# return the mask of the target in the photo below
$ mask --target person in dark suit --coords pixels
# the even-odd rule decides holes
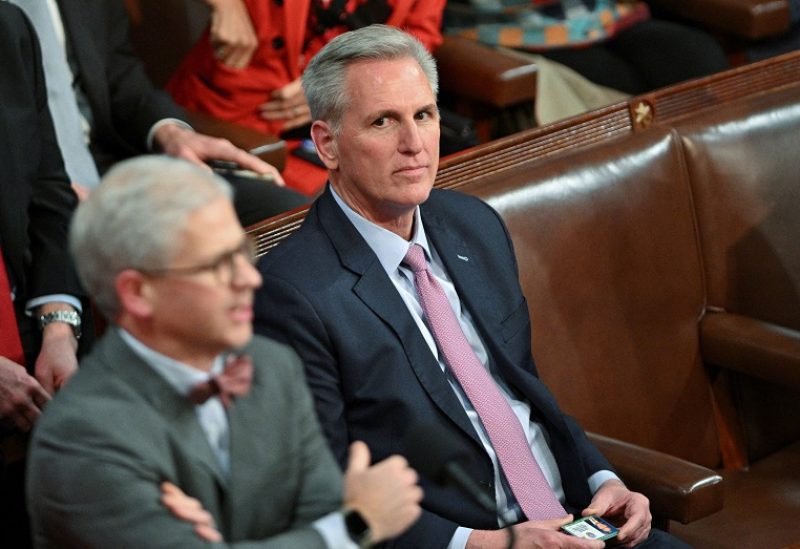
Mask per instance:
[[[96,186],[98,177],[119,160],[153,151],[160,152],[201,164],[209,160],[232,161],[246,169],[273,177],[279,185],[284,185],[281,176],[275,168],[224,140],[197,133],[184,122],[185,114],[166,92],[154,88],[134,52],[128,36],[129,21],[122,0],[12,0],[28,12],[39,33],[52,32],[46,25],[52,24],[57,36],[62,36],[60,48],[44,49],[45,60],[66,53],[73,90],[56,89],[57,94],[72,94],[86,125],[89,129],[90,151],[97,168],[93,181],[83,181],[84,173],[71,169],[70,157],[66,157],[67,171],[79,190]],[[249,178],[236,178],[231,180],[237,192],[235,204],[244,224],[250,224],[307,202],[305,197],[284,187]],[[50,21],[40,21],[43,12],[50,15]],[[65,146],[63,132],[58,136],[63,150]],[[59,86],[60,82],[50,79],[48,86]]]
[[[666,534],[652,530],[647,498],[628,490],[574,420],[564,414],[538,376],[532,360],[528,308],[520,287],[512,243],[500,216],[477,198],[432,188],[438,165],[439,120],[436,105],[437,77],[432,59],[420,44],[399,30],[374,25],[336,38],[312,60],[302,79],[314,119],[312,137],[329,171],[329,187],[311,208],[301,228],[264,257],[258,267],[264,281],[255,301],[255,331],[291,344],[302,357],[323,429],[341,464],[351,440],[365,440],[376,456],[425,453],[408,434],[411,427],[426,423],[469,449],[462,466],[496,503],[496,514],[421,474],[425,495],[422,518],[392,545],[399,547],[507,547],[509,533],[500,527],[514,524],[518,547],[603,547],[601,542],[571,538],[557,530],[575,513],[604,515],[620,523],[619,541],[628,546],[684,546]],[[547,486],[518,471],[516,459],[537,464]],[[432,276],[440,299],[429,301]],[[427,270],[414,266],[421,255],[428,263]],[[497,423],[497,409],[512,420]],[[508,459],[510,445],[519,449]],[[549,511],[536,508],[546,500]],[[483,380],[476,386],[468,376]],[[492,407],[484,406],[490,392]]]
[[[183,161],[161,157],[131,159],[115,167],[76,212],[70,238],[80,277],[102,312],[114,322],[70,382],[45,410],[30,443],[27,495],[36,547],[201,547],[211,540],[264,548],[356,547],[355,542],[384,540],[398,534],[418,517],[421,494],[414,472],[399,455],[369,467],[369,451],[363,443],[354,444],[344,480],[323,438],[296,354],[287,346],[252,335],[252,293],[262,280],[253,266],[252,247],[233,211],[230,188],[222,179]],[[207,511],[205,519],[186,516],[188,497]]]
[[[83,293],[73,272],[67,251],[67,231],[70,218],[77,201],[65,173],[48,109],[38,41],[30,24],[17,7],[0,1],[0,192],[0,284],[3,288],[0,306],[9,316],[0,316],[0,339],[4,342],[0,355],[0,542],[3,547],[26,546],[27,531],[22,492],[25,440],[23,433],[29,431],[52,394],[61,387],[77,368],[77,331],[80,327]],[[5,346],[12,338],[15,345]]]

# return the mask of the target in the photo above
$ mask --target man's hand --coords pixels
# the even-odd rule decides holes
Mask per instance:
[[[50,398],[49,394],[44,390],[37,380],[28,374],[23,366],[0,356],[0,415],[4,422],[16,427],[25,433],[30,430],[40,415],[43,407]]]
[[[611,479],[605,482],[595,494],[588,508],[583,511],[583,516],[596,515],[606,518],[620,527],[616,540],[625,547],[632,547],[643,542],[650,534],[652,517],[649,508],[649,501],[644,495],[628,490],[620,480]]]
[[[86,186],[76,182],[72,182],[71,185],[73,190],[78,198],[80,202],[82,202],[87,199],[90,193],[91,189]]]
[[[215,56],[224,64],[233,68],[241,69],[248,65],[258,45],[258,40],[249,14],[242,0],[206,0],[212,9],[210,28],[210,40]]]
[[[311,122],[311,116],[309,107],[301,85],[301,80],[297,79],[281,88],[277,89],[272,92],[270,101],[263,104],[259,107],[260,113],[263,118],[269,120],[284,120],[285,122],[283,129],[288,130],[302,126]]]
[[[344,507],[358,511],[362,515],[370,528],[373,542],[378,542],[397,536],[408,528],[422,514],[419,504],[423,496],[423,491],[417,484],[418,476],[402,456],[392,456],[370,467],[370,451],[364,442],[356,441],[351,445],[348,465],[344,480]]]
[[[188,496],[172,483],[166,482],[162,482],[161,487],[162,493],[161,502],[173,515],[182,520],[193,524],[196,532],[201,539],[211,542],[219,542],[223,541],[221,534],[216,528],[215,522],[212,515],[202,507],[202,504],[196,499]]]
[[[573,515],[568,515],[562,518],[537,521],[528,521],[513,526],[515,537],[514,547],[536,549],[602,549],[605,545],[602,541],[581,539],[567,534],[559,530],[560,526],[572,521]],[[500,530],[474,530],[469,537],[466,545],[467,549],[504,549],[508,547],[509,539],[508,527]]]
[[[36,360],[34,370],[36,378],[44,390],[51,395],[61,388],[66,382],[77,370],[78,363],[77,358],[78,343],[71,326],[62,322],[52,322],[43,328],[41,349]],[[67,308],[73,310],[68,304],[54,302],[43,305],[38,311],[39,315]]]
[[[276,168],[258,158],[235,146],[229,140],[216,138],[201,134],[175,124],[167,123],[158,128],[153,137],[165,154],[175,157],[181,158],[207,168],[205,161],[210,159],[236,162],[241,168],[249,170],[259,174],[270,174],[278,185],[283,186],[284,182]]]

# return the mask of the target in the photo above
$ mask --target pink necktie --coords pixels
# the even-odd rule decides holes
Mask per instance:
[[[529,520],[539,520],[563,517],[566,513],[547,482],[527,443],[523,429],[497,384],[475,355],[464,334],[444,291],[428,269],[423,248],[415,244],[410,247],[403,261],[413,271],[418,294],[430,328],[442,355],[478,414],[496,453],[502,469],[519,504]]]
[[[20,365],[24,365],[24,354],[20,340],[14,307],[11,297],[11,290],[2,254],[2,249],[0,249],[0,355]]]

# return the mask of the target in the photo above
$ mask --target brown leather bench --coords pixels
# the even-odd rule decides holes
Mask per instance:
[[[490,202],[506,220],[517,250],[523,284],[531,310],[533,347],[539,370],[564,407],[591,431],[638,445],[630,447],[595,437],[630,484],[651,496],[655,516],[673,521],[674,532],[699,547],[781,547],[797,540],[790,527],[800,512],[800,398],[800,257],[797,253],[800,157],[800,54],[794,54],[666,90],[489,144],[442,163],[436,185],[479,195]],[[303,209],[250,228],[263,254],[302,223]],[[636,124],[636,105],[645,98],[653,111],[648,125]],[[704,518],[719,507],[720,486],[725,488],[725,509]],[[685,469],[686,462],[668,462],[670,455],[698,465]],[[710,471],[713,467],[726,478],[721,486]],[[640,447],[650,448],[655,454],[643,457]],[[694,106],[682,110],[663,106]]]
[[[737,420],[732,426],[732,470],[726,472],[726,508],[722,514],[678,531],[689,541],[709,539],[717,532],[718,544],[728,540],[729,546],[776,547],[800,540],[797,528],[790,526],[792,518],[800,517],[800,346],[800,256],[797,243],[800,236],[800,155],[800,90],[794,88],[769,96],[755,98],[678,126],[692,185],[706,284],[706,312],[700,324],[701,349],[711,375],[727,376]]]
[[[710,28],[752,40],[764,38],[785,32],[790,26],[790,0],[648,0],[649,4],[670,13],[702,24]]]
[[[774,96],[758,97],[674,129],[660,128],[520,166],[518,171],[484,179],[462,189],[481,195],[501,212],[513,236],[532,319],[533,350],[541,374],[563,405],[590,430],[661,451],[722,472],[726,496],[724,511],[672,531],[698,547],[780,547],[797,539],[789,526],[800,514],[800,426],[797,422],[800,386],[800,333],[797,329],[800,295],[800,264],[797,251],[800,160],[795,153],[800,145],[800,86]]]

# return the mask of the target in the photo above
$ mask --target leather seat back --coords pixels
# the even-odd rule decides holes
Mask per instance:
[[[584,428],[713,467],[721,462],[708,379],[700,360],[697,323],[704,309],[704,283],[691,195],[679,140],[670,130],[655,129],[625,139],[521,165],[499,177],[489,177],[469,190],[488,200],[505,219],[516,247],[521,280],[532,317],[533,354],[541,375],[566,411],[577,417]]]
[[[741,101],[677,127],[683,141],[694,194],[707,280],[708,306],[800,331],[800,245],[796,237],[800,232],[800,87],[795,86],[780,92]],[[739,375],[736,396],[750,460],[755,461],[800,438],[800,404],[795,391]]]

